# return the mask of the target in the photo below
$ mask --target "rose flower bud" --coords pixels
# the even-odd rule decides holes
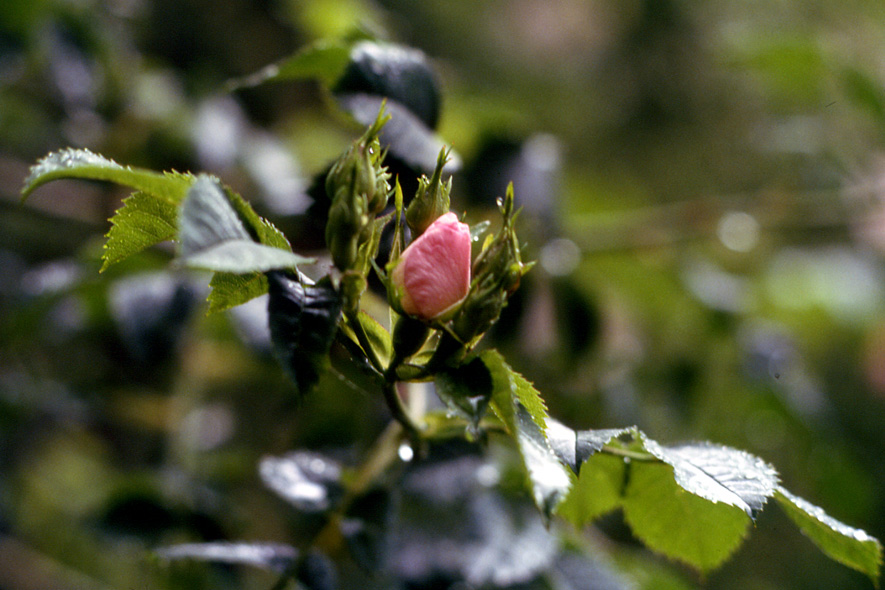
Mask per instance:
[[[471,239],[469,226],[459,221],[454,213],[449,212],[435,220],[421,236],[414,240],[402,253],[390,275],[393,295],[404,313],[424,320],[430,320],[438,317],[461,301],[468,293],[470,286],[471,260]]]

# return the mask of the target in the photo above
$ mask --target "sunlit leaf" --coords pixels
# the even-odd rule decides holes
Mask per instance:
[[[601,453],[589,457],[581,467],[578,477],[566,497],[557,509],[557,513],[577,527],[583,527],[603,515],[619,507],[626,482],[627,467],[624,458]]]
[[[136,192],[123,201],[123,205],[111,219],[112,227],[108,233],[103,256],[102,272],[114,264],[153,245],[176,238],[177,207],[168,201],[150,195],[144,192]]]
[[[533,497],[542,514],[548,519],[560,503],[564,500],[572,482],[568,469],[560,461],[548,444],[544,433],[526,409],[519,401],[515,401],[514,437],[516,440],[528,474]]]
[[[577,465],[580,465],[592,456],[602,450],[604,446],[610,443],[615,439],[619,437],[629,435],[635,440],[641,439],[641,435],[635,427],[626,427],[628,428],[610,429],[586,430],[576,432],[575,451]]]
[[[582,526],[619,507],[623,509],[626,520],[638,537],[652,549],[704,571],[715,568],[731,555],[745,537],[751,520],[774,493],[777,485],[777,474],[767,463],[745,452],[708,443],[667,447],[647,438],[634,428],[581,431],[574,434],[575,456],[580,462],[579,475],[568,496],[559,507],[558,513],[577,526]],[[571,440],[561,432],[556,437],[561,440]]]
[[[189,559],[222,563],[254,566],[279,573],[286,571],[295,561],[298,556],[298,550],[285,544],[268,543],[220,542],[182,544],[159,549],[155,552],[161,559],[172,560]]]
[[[487,367],[492,378],[493,386],[492,408],[509,429],[516,423],[515,407],[512,400],[516,399],[526,409],[542,432],[546,430],[547,409],[544,400],[532,384],[508,365],[501,354],[495,350],[486,350],[479,356]]]
[[[252,207],[237,193],[224,186],[224,193],[230,205],[236,212],[240,219],[244,224],[251,237],[260,244],[280,249],[291,251],[291,246],[284,234],[277,229],[272,223],[256,214]]]
[[[787,515],[814,544],[828,556],[836,561],[867,575],[877,587],[883,558],[881,542],[862,530],[853,528],[827,515],[822,509],[791,493],[782,487],[778,487],[774,496]]]
[[[778,484],[777,472],[772,467],[760,459],[743,451],[709,443],[668,447],[664,447],[651,440],[645,440],[645,447],[650,453],[673,467],[675,480],[683,489],[715,503],[722,503],[739,508],[752,518],[761,510],[768,499],[773,495]]]
[[[172,203],[179,203],[194,180],[193,176],[187,174],[171,173],[160,173],[145,169],[123,166],[109,159],[85,149],[73,149],[70,148],[51,153],[40,160],[32,167],[21,192],[23,199],[27,198],[36,188],[50,181],[67,178],[74,178],[109,181],[126,186]]]
[[[580,527],[619,507],[627,480],[627,466],[624,457],[599,452],[605,445],[610,443],[619,436],[637,431],[628,428],[622,429],[591,430],[574,432],[570,439],[563,430],[567,427],[560,426],[548,428],[548,438],[562,441],[563,444],[550,443],[561,459],[568,459],[569,455],[580,459],[577,469],[578,476],[565,499],[556,510],[558,514],[576,526]],[[566,447],[566,441],[572,444],[571,450]],[[549,424],[559,424],[550,419]]]
[[[741,508],[722,502],[713,502],[691,493],[676,483],[673,466],[658,462],[635,461],[630,463],[628,481],[621,503],[625,519],[636,536],[651,549],[704,571],[712,570],[723,563],[740,545],[747,534],[751,519]]]

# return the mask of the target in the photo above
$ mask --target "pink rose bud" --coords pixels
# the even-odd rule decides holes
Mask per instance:
[[[459,221],[455,213],[449,212],[436,219],[426,230],[405,249],[391,274],[391,279],[403,311],[407,314],[427,320],[436,318],[462,300],[468,293],[470,286],[471,260],[471,239],[469,226]]]

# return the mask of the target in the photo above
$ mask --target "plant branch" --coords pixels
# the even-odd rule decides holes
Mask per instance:
[[[396,382],[388,380],[383,387],[383,393],[387,404],[394,418],[401,424],[412,441],[415,442],[420,441],[422,429],[415,421],[408,411],[400,396],[396,390]]]

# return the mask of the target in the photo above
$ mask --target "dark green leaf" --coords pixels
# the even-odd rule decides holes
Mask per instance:
[[[859,529],[850,527],[829,516],[820,508],[794,495],[782,487],[778,487],[774,496],[788,516],[815,545],[829,557],[870,577],[877,587],[882,563],[882,547],[880,541]]]
[[[179,222],[180,258],[187,266],[223,272],[242,274],[258,271],[266,271],[287,268],[294,268],[299,264],[308,263],[313,261],[297,255],[286,249],[266,245],[255,242],[219,182],[209,176],[200,176],[188,192],[182,204]]]
[[[329,351],[337,330],[338,321],[341,314],[341,298],[328,279],[314,285],[305,285],[299,279],[280,271],[268,272],[269,289],[268,310],[270,330],[274,353],[295,383],[299,394],[303,395],[318,381],[321,373],[329,363]]]
[[[534,500],[544,515],[549,517],[564,497],[571,484],[569,472],[551,448],[546,437],[547,408],[536,389],[521,375],[510,368],[496,350],[486,350],[479,357],[491,376],[492,390],[490,406],[516,441],[528,473]]]
[[[629,468],[628,481],[622,501],[624,516],[634,534],[650,548],[672,558],[686,563],[703,571],[709,571],[720,565],[737,549],[746,536],[751,520],[742,509],[722,502],[715,503],[689,492],[676,483],[673,466],[662,463],[647,461],[632,461]]]
[[[439,119],[441,98],[437,78],[426,55],[420,50],[400,45],[369,40],[362,40],[351,47],[348,66],[332,90],[337,97],[360,95],[388,99],[401,105],[428,129],[435,129]]]
[[[104,248],[102,272],[112,265],[155,244],[175,238],[176,230],[177,207],[168,201],[153,196],[144,192],[136,192],[123,201],[123,205],[111,219],[112,226],[107,236],[107,241]]]
[[[450,416],[460,417],[469,423],[475,434],[479,422],[486,413],[492,392],[492,381],[488,370],[480,358],[475,358],[471,362],[439,374],[435,380],[437,394],[446,405]]]
[[[160,558],[169,560],[190,559],[231,564],[249,565],[280,573],[284,572],[294,563],[298,556],[297,549],[287,545],[272,543],[248,543],[211,542],[207,543],[195,543],[175,545],[157,550],[157,554]]]
[[[301,586],[308,590],[335,590],[339,587],[337,571],[334,562],[326,555],[315,549],[307,551],[303,558],[299,561],[296,572],[296,577]]]
[[[68,178],[77,178],[108,181],[127,186],[171,203],[179,203],[195,179],[191,175],[175,173],[160,173],[139,168],[125,167],[111,160],[85,149],[72,149],[68,148],[48,155],[39,161],[32,167],[22,190],[22,199],[26,198],[38,187],[53,180]]]

